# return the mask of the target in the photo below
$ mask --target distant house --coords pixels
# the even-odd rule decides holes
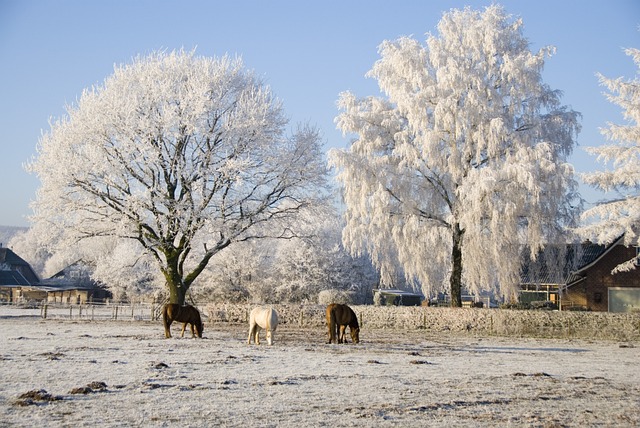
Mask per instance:
[[[29,264],[9,249],[0,247],[0,302],[20,302],[43,301],[62,303],[83,304],[90,302],[99,302],[112,297],[111,293],[100,284],[95,282],[91,277],[91,267],[82,262],[76,262],[49,278],[40,280]]]
[[[628,246],[623,245],[623,235],[611,244],[605,247],[570,274],[566,281],[564,291],[561,295],[561,307],[566,310],[575,307],[594,311],[627,312],[640,311],[640,267],[627,272],[611,273],[614,268],[623,262],[639,256],[638,247]]]
[[[562,310],[577,309],[598,311],[621,312],[640,310],[640,270],[612,274],[611,271],[619,264],[636,256],[638,251],[637,247],[623,246],[623,236],[607,246],[586,242],[579,245],[571,245],[564,248],[547,247],[533,263],[525,258],[521,274],[520,301],[526,303],[537,301],[552,301]]]
[[[0,302],[13,302],[18,301],[41,300],[46,297],[46,293],[32,286],[39,283],[39,279],[37,275],[30,266],[28,262],[21,258],[8,248],[0,247]]]
[[[47,301],[53,303],[67,303],[84,304],[92,302],[101,302],[111,298],[111,293],[99,283],[95,281],[91,278],[92,267],[81,261],[77,261],[50,277],[40,281],[39,287],[47,292]]]
[[[373,289],[374,297],[374,302],[378,302],[382,305],[391,306],[420,306],[424,297],[422,294],[414,293],[408,291],[393,289]]]

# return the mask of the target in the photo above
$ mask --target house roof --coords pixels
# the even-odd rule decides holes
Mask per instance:
[[[576,270],[572,271],[566,281],[567,288],[578,283],[585,279],[584,272],[595,264],[603,257],[611,251],[614,247],[622,242],[624,235],[623,234],[607,246],[599,246],[602,247],[599,251],[594,251],[589,255],[590,257],[583,260],[583,263]]]
[[[38,288],[46,289],[48,291],[82,290],[91,290],[103,288],[98,284],[92,281],[88,282],[76,282],[52,277],[52,278],[42,280],[37,284]]]
[[[423,295],[419,293],[416,293],[408,291],[396,289],[375,289],[372,291],[377,292],[383,294],[401,296],[414,296],[423,297]]]
[[[3,263],[14,266],[30,266],[25,260],[21,258],[10,249],[8,248],[0,247],[0,263]]]
[[[20,287],[27,286],[31,285],[29,281],[24,277],[21,272],[13,270],[5,270],[0,272],[0,286],[7,287]]]
[[[528,256],[528,251],[524,257],[520,278],[521,284],[538,285],[564,285],[574,272],[584,266],[590,264],[599,257],[606,249],[605,245],[600,245],[589,242],[585,242],[581,244],[571,244],[564,247],[560,246],[550,246],[539,252],[535,261],[531,261]]]
[[[10,249],[1,247],[0,247],[0,266],[5,266],[3,269],[9,268],[11,270],[19,271],[28,282],[32,284],[38,282],[39,278],[30,265],[30,264],[16,254]]]

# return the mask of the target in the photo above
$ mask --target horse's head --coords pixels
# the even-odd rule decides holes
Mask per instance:
[[[202,338],[203,328],[204,330],[204,325],[202,321],[199,322],[195,324],[196,328],[196,333],[198,338]]]
[[[359,327],[354,328],[350,327],[350,333],[353,343],[359,343]]]

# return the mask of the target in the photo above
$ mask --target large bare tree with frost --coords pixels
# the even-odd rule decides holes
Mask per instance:
[[[349,92],[340,94],[339,105],[342,111],[335,121],[345,135],[355,136],[350,148],[330,152],[330,163],[339,170],[338,179],[343,187],[347,224],[342,238],[352,254],[369,253],[383,274],[393,272],[399,264],[407,277],[429,294],[436,288],[449,286],[452,306],[461,306],[461,286],[474,293],[484,289],[494,290],[506,297],[514,297],[519,282],[520,250],[526,245],[534,256],[548,241],[557,239],[565,226],[573,221],[575,214],[571,202],[576,196],[577,185],[572,166],[565,161],[573,149],[579,128],[579,114],[560,104],[561,93],[542,82],[544,60],[554,52],[550,46],[531,53],[520,19],[513,20],[500,6],[491,6],[480,12],[466,8],[445,13],[438,25],[438,35],[429,35],[424,45],[408,37],[382,43],[379,50],[381,56],[367,76],[376,79],[383,95],[360,98]]]
[[[41,179],[32,218],[36,230],[49,235],[59,249],[87,239],[109,236],[134,240],[156,260],[168,287],[171,302],[182,303],[189,288],[214,255],[234,242],[260,237],[291,237],[295,233],[289,226],[295,216],[312,205],[314,195],[321,195],[326,178],[319,131],[304,125],[288,135],[282,105],[252,72],[245,70],[240,59],[198,57],[192,52],[153,53],[116,68],[103,84],[84,91],[76,106],[67,108],[67,116],[51,125],[51,129],[39,141],[37,156],[27,167]]]
[[[583,175],[583,180],[597,189],[608,192],[614,196],[585,211],[582,216],[586,224],[581,230],[582,234],[598,242],[607,244],[624,235],[624,244],[629,245],[638,245],[638,235],[640,228],[640,79],[626,80],[621,78],[612,79],[599,75],[600,82],[610,91],[607,95],[608,99],[622,108],[627,124],[619,125],[611,123],[600,132],[612,143],[586,149],[600,161],[613,168]],[[635,257],[616,267],[620,271],[635,269],[637,262]],[[640,70],[640,49],[627,49],[626,54],[631,56]]]

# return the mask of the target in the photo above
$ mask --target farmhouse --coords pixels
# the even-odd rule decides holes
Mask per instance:
[[[111,297],[111,293],[102,286],[91,279],[89,266],[81,262],[77,262],[67,267],[49,278],[40,280],[37,275],[28,263],[8,248],[0,247],[0,302],[24,303],[46,301],[50,302],[82,304],[89,302],[103,301]]]
[[[533,263],[525,258],[521,275],[520,301],[526,303],[541,301],[552,302],[562,310],[584,310],[618,312],[628,312],[640,310],[640,270],[636,269],[631,271],[612,274],[612,270],[619,264],[638,256],[638,248],[624,245],[622,236],[607,246],[586,242],[579,245],[571,245],[564,248],[546,248]]]

